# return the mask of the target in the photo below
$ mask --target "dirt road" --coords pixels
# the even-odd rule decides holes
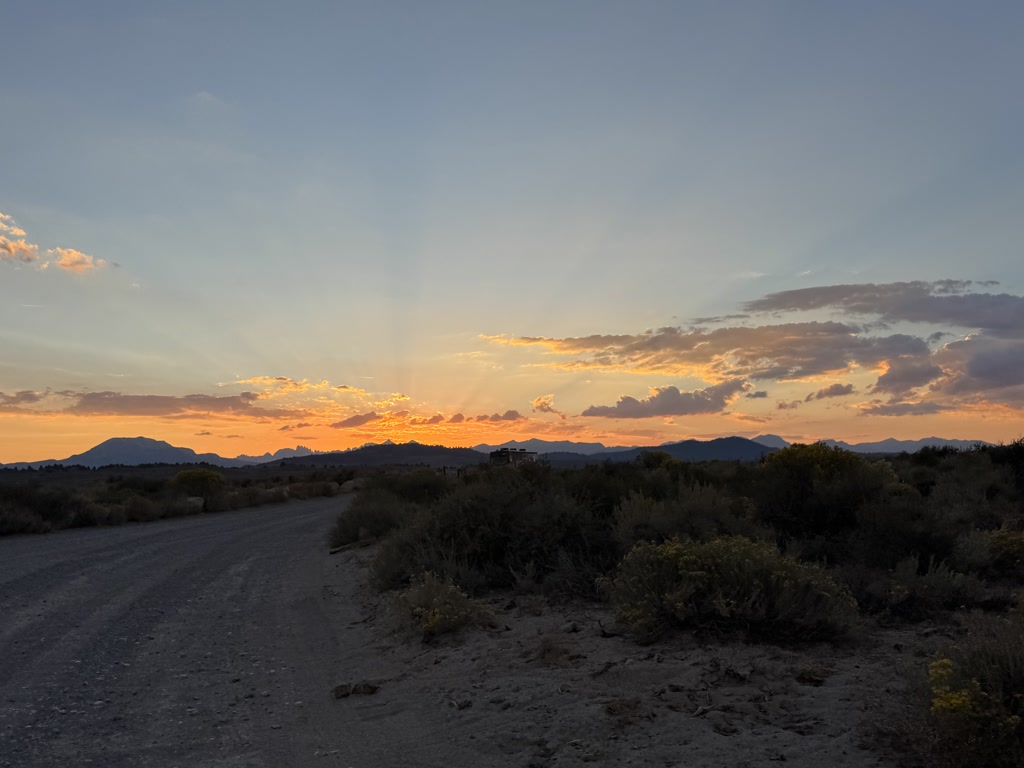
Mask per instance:
[[[334,498],[115,528],[67,531],[43,536],[0,539],[0,766],[158,766],[402,766],[450,764],[454,756],[439,734],[422,732],[415,717],[390,719],[386,731],[331,695],[333,686],[347,681],[346,660],[372,654],[358,625],[366,606],[350,604],[330,582],[338,559],[326,555],[323,538],[345,500]]]

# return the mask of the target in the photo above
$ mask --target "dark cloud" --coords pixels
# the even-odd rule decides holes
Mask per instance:
[[[258,417],[296,416],[296,412],[291,410],[276,410],[259,408],[254,405],[261,398],[257,393],[247,392],[231,396],[214,396],[198,394],[182,396],[147,395],[128,395],[117,392],[64,392],[56,393],[77,401],[63,412],[79,415],[119,415],[177,417],[192,417],[210,414],[239,415]]]
[[[330,425],[331,427],[339,429],[357,427],[381,419],[381,415],[372,411],[365,414],[356,415]]]
[[[209,431],[202,431],[195,433],[195,436],[211,436],[213,433]]]
[[[853,394],[855,391],[853,384],[844,384],[836,383],[807,395],[804,402],[809,402],[812,400],[819,400],[828,398],[845,396]]]
[[[285,426],[280,427],[278,431],[289,431],[293,428],[292,427],[288,425],[283,425]]]
[[[946,371],[946,377],[930,385],[929,390],[937,395],[961,399],[967,402],[992,402],[1005,404],[1014,407],[1024,406],[1024,341],[988,337],[984,335],[976,335],[944,345],[934,356],[934,361]]]
[[[768,392],[763,390],[758,390],[744,395],[745,398],[752,399],[764,399],[768,397]]]
[[[301,422],[297,424],[293,427],[296,429],[308,428],[313,426],[311,423]]]
[[[888,370],[878,378],[872,392],[905,396],[915,388],[929,383],[943,375],[943,370],[932,362],[931,357],[911,356],[896,358],[889,363]]]
[[[461,413],[456,413],[448,419],[448,423],[456,424],[464,422],[467,418]]]
[[[656,388],[650,397],[642,400],[627,396],[622,396],[614,406],[591,406],[582,412],[581,416],[596,416],[612,418],[646,418],[656,416],[666,416],[687,415],[722,412],[733,398],[749,386],[742,380],[736,379],[703,389],[684,393],[674,386]]]
[[[924,339],[904,334],[875,337],[860,335],[860,326],[830,321],[780,324],[752,327],[719,328],[711,331],[664,328],[626,336],[594,336],[562,339],[529,337],[515,339],[491,338],[495,342],[519,346],[541,346],[555,354],[580,356],[574,361],[553,363],[553,367],[572,370],[584,369],[621,370],[637,373],[667,373],[692,375],[695,370],[705,369],[704,377],[710,380],[721,379],[790,380],[830,374],[847,370],[852,363],[871,368],[899,355],[923,355],[930,351]]]
[[[44,398],[44,393],[35,392],[30,390],[22,390],[17,392],[9,394],[4,392],[0,392],[0,406],[11,406],[16,408],[22,406],[40,402]]]
[[[762,423],[770,422],[771,418],[749,414],[734,413],[730,415],[736,419],[747,422]]]
[[[930,415],[950,410],[951,407],[932,402],[897,403],[874,404],[861,409],[861,415],[868,416],[911,416]]]
[[[477,416],[475,420],[479,422],[495,422],[516,421],[525,418],[517,410],[507,410],[502,414],[494,413],[489,416],[485,414]]]
[[[839,319],[712,328],[663,327],[634,334],[600,335],[561,338],[485,336],[493,343],[539,348],[546,353],[546,367],[572,371],[590,370],[700,377],[710,383],[740,379],[751,382],[796,381],[830,376],[838,385],[806,396],[807,401],[854,394],[842,378],[856,369],[883,370],[870,392],[888,395],[887,407],[922,400],[952,408],[977,403],[1024,407],[1024,296],[989,292],[993,281],[940,280],[877,284],[854,284],[804,288],[770,294],[741,306],[750,316],[816,310],[843,314]],[[933,324],[919,336],[885,330],[899,323]],[[625,400],[621,410],[646,411],[637,401]],[[742,318],[724,315],[700,320],[721,322]],[[753,399],[767,396],[767,390],[756,390],[746,396]],[[604,413],[619,412],[616,407],[605,407]]]
[[[801,401],[797,400],[787,402],[783,401],[777,401],[776,406],[776,410],[793,410],[797,409],[801,405]]]
[[[745,311],[756,313],[829,309],[853,315],[873,315],[885,322],[916,322],[984,330],[997,335],[1019,337],[1024,334],[1024,297],[1003,293],[999,294],[975,292],[975,286],[990,287],[994,283],[953,280],[941,280],[933,282],[918,281],[883,284],[857,284],[826,286],[790,290],[771,294],[743,305]]]
[[[418,417],[410,420],[410,424],[415,425],[432,425],[440,423],[445,420],[443,414],[436,414],[428,418],[424,417]]]

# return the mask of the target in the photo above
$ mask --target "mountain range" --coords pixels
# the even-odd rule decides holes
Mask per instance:
[[[143,437],[134,438],[112,438],[80,454],[74,455],[65,459],[15,463],[1,466],[11,469],[32,469],[55,465],[64,466],[84,466],[92,468],[115,465],[167,464],[183,464],[204,463],[225,467],[237,467],[246,466],[252,463],[233,459],[227,459],[213,453],[198,454],[191,449],[172,446],[166,442]]]
[[[607,461],[631,461],[643,451],[658,450],[684,461],[732,460],[755,460],[790,443],[778,435],[761,435],[752,439],[732,436],[705,441],[693,440],[667,443],[657,446],[611,447],[598,443],[582,443],[540,440],[512,441],[495,446],[483,444],[470,448],[452,448],[424,445],[414,442],[396,444],[389,440],[379,444],[372,443],[344,451],[318,452],[301,445],[258,456],[241,455],[235,458],[225,458],[213,453],[197,453],[191,449],[173,446],[165,442],[143,437],[109,439],[89,450],[64,459],[14,463],[0,466],[9,469],[27,469],[55,465],[97,467],[119,465],[204,463],[224,467],[240,467],[275,461],[287,461],[290,466],[382,466],[389,465],[470,466],[480,463],[491,451],[503,448],[529,451],[544,455],[548,462],[557,466],[576,466]],[[968,449],[978,445],[992,445],[983,441],[952,440],[930,436],[919,440],[889,439],[877,442],[852,444],[841,441],[825,440],[820,442],[863,454],[914,452],[925,447],[948,447]]]
[[[954,448],[960,450],[968,450],[978,445],[985,446],[990,446],[994,444],[979,440],[963,440],[930,437],[917,440],[899,440],[891,438],[879,442],[850,443],[828,439],[818,441],[827,445],[839,447],[852,452],[864,454],[895,454],[903,452],[913,453],[925,448]],[[752,438],[754,442],[776,449],[787,447],[791,444],[780,436],[768,434]]]

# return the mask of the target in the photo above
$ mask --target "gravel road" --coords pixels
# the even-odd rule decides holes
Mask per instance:
[[[328,583],[338,561],[325,553],[324,536],[345,500],[332,498],[137,525],[0,539],[0,766],[182,766],[350,766],[434,764],[422,751],[415,759],[407,743],[425,734],[383,734],[330,694],[334,685],[345,682],[345,657],[366,654],[361,633],[345,631],[363,618],[363,606],[347,604]]]

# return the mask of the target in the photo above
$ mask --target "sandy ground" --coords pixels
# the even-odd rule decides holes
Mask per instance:
[[[474,759],[448,762],[452,765],[561,766],[594,765],[693,766],[893,766],[913,763],[887,746],[887,732],[906,718],[907,668],[924,665],[924,655],[949,638],[935,628],[865,631],[844,646],[817,644],[794,649],[678,634],[644,647],[622,636],[607,636],[614,623],[609,613],[594,607],[551,606],[540,596],[500,595],[488,601],[497,618],[497,629],[467,631],[426,644],[398,622],[387,601],[366,586],[366,566],[373,550],[337,554],[331,591],[339,603],[362,604],[365,616],[353,629],[364,637],[364,652],[346,663],[350,677],[378,681],[381,689],[372,696],[346,698],[338,703],[368,720],[387,724],[412,712],[451,745],[453,754],[475,754]]]
[[[876,630],[846,647],[814,646],[798,650],[706,641],[682,634],[648,646],[600,634],[611,618],[595,608],[551,607],[535,596],[499,595],[491,601],[499,626],[424,643],[397,625],[385,600],[366,585],[370,549],[327,555],[323,538],[345,500],[319,499],[285,505],[140,525],[0,539],[0,767],[78,766],[135,767],[443,766],[447,767],[607,765],[754,766],[777,764],[855,766],[906,765],[870,746],[874,723],[891,723],[900,716],[901,668],[942,638],[938,632]],[[334,698],[334,687],[364,681],[380,687],[373,693]]]

